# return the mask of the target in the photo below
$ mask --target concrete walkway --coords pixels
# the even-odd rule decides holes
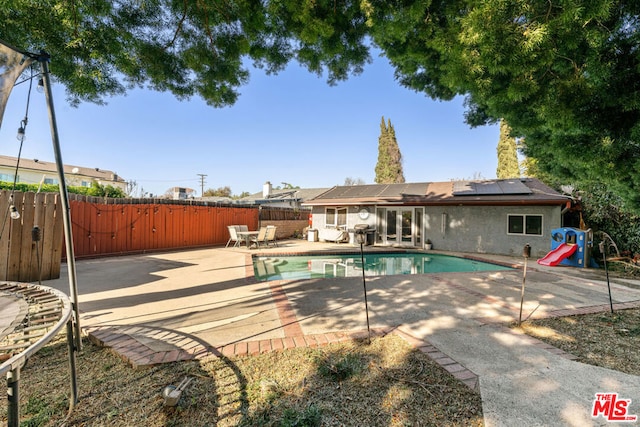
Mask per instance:
[[[360,250],[347,244],[337,245],[299,241],[280,242],[280,247],[248,251],[244,248],[219,248],[81,261],[76,264],[80,299],[81,325],[93,340],[111,347],[135,366],[220,355],[252,354],[300,346],[315,346],[366,335],[362,278],[312,279],[256,283],[250,256],[260,253],[274,257],[306,251]],[[522,269],[510,271],[367,277],[370,324],[375,334],[396,333],[430,356],[466,384],[481,391],[486,426],[616,425],[591,416],[593,401],[597,392],[617,392],[620,398],[631,399],[630,414],[640,415],[640,378],[575,362],[571,356],[532,338],[515,333],[504,326],[519,317]],[[609,309],[607,286],[602,273],[588,269],[542,267],[529,260],[526,281],[524,316],[533,318],[605,311]],[[611,279],[611,287],[616,309],[640,306],[640,283]],[[63,266],[62,277],[42,284],[68,292],[68,279]],[[522,259],[492,256],[482,257],[513,265],[522,264]],[[380,249],[368,246],[367,252]]]

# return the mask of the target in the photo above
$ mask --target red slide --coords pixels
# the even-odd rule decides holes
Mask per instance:
[[[546,256],[541,259],[536,260],[538,264],[550,266],[555,266],[559,264],[564,259],[569,257],[575,253],[579,245],[573,244],[563,244],[549,252]]]

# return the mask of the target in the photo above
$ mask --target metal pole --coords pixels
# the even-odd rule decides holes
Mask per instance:
[[[602,240],[599,244],[599,248],[601,252],[603,255],[603,259],[605,270],[608,289],[609,298],[610,304],[610,310],[613,315],[614,312],[612,302],[612,298],[608,270],[606,258],[606,246]]]
[[[14,369],[7,372],[7,394],[8,398],[7,419],[7,427],[19,427],[20,422],[19,407],[19,389],[20,367]]]
[[[365,267],[363,251],[363,244],[361,241],[360,246],[361,252],[362,274],[364,291],[365,305],[366,316],[368,336],[368,343],[370,344],[371,342],[370,325],[369,321],[368,308],[367,294],[365,274]]]
[[[73,331],[73,322],[71,317],[66,325],[66,333],[67,337],[68,349],[69,369],[71,373],[71,384],[70,382],[71,393],[69,401],[69,413],[71,413],[75,407],[75,406],[78,401],[78,388],[76,372],[76,353],[74,348]]]
[[[521,296],[520,309],[518,325],[520,327],[522,320],[523,304],[524,300],[525,286],[527,266],[527,260],[529,256],[530,258],[531,248],[529,244],[525,245],[523,250],[524,262],[523,277],[521,291]]]
[[[52,95],[49,71],[48,67],[49,55],[43,52],[38,59],[41,66],[44,88],[45,97],[47,102],[54,152],[57,166],[64,229],[70,291],[70,298],[72,306],[76,350],[80,351],[82,347],[80,330],[78,298],[74,250],[73,243],[69,202],[60,147]]]

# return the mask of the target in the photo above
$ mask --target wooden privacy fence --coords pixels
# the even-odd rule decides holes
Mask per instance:
[[[58,278],[60,274],[60,265],[63,246],[63,230],[62,211],[57,193],[51,193],[15,192],[11,201],[11,191],[1,190],[0,198],[0,280],[30,282]],[[10,217],[10,205],[14,205],[20,216],[17,220]],[[33,230],[36,225],[40,229],[39,240],[34,240]]]
[[[204,202],[165,200],[133,199],[109,199],[70,195],[70,205],[75,258],[123,254],[218,245],[226,243],[229,237],[227,226],[235,224],[247,224],[251,230],[258,226],[258,208],[252,207],[217,206]]]
[[[255,206],[223,205],[197,201],[182,201],[158,199],[112,199],[69,194],[69,202],[75,258],[84,258],[220,245],[225,244],[229,237],[227,226],[244,224],[254,231],[259,225],[276,224],[279,230],[278,238],[287,237],[303,229],[307,222],[309,211],[281,208],[259,208]],[[58,278],[60,274],[60,263],[66,256],[64,241],[62,210],[57,193],[15,192],[11,203],[9,190],[0,191],[0,222],[2,226],[0,238],[0,280],[31,282]],[[12,202],[21,217],[12,221],[9,208]],[[39,226],[41,238],[36,244],[33,240],[33,226]],[[42,269],[41,277],[38,268],[38,258]]]

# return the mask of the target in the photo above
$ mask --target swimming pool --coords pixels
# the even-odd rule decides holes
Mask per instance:
[[[362,267],[361,256],[358,252],[353,254],[328,255],[273,256],[257,256],[253,258],[254,274],[258,281],[345,277],[362,276]],[[408,253],[369,253],[364,255],[365,271],[365,276],[397,275],[414,274],[510,270],[511,268],[500,265],[452,256],[440,254]]]

